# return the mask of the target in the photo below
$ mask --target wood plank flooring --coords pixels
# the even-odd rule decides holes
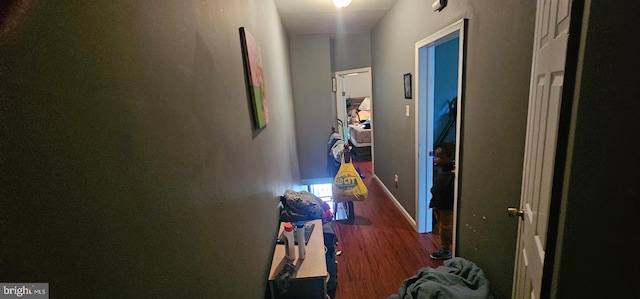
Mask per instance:
[[[402,281],[414,275],[420,268],[428,266],[434,268],[442,265],[443,261],[432,260],[428,255],[437,250],[440,244],[438,236],[431,233],[420,234],[415,231],[411,224],[407,221],[384,191],[372,177],[371,170],[371,162],[354,162],[354,166],[360,169],[365,178],[363,179],[368,188],[368,196],[365,201],[354,202],[355,216],[354,220],[336,220],[335,225],[338,241],[337,250],[343,251],[337,258],[337,289],[330,295],[332,299],[386,299],[389,295],[397,294]]]

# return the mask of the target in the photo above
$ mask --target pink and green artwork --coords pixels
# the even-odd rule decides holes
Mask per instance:
[[[246,73],[248,78],[250,97],[251,99],[255,128],[263,128],[269,121],[269,115],[267,105],[267,99],[266,95],[260,44],[244,27],[240,27],[240,32]]]

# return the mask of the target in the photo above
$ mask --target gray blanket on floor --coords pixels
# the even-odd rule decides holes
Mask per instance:
[[[422,268],[413,276],[403,281],[399,289],[399,293],[390,296],[386,299],[416,299],[439,298],[490,299],[495,299],[490,290],[490,284],[481,268],[480,268],[472,262],[459,257],[455,257],[444,262],[443,266],[435,268],[427,267]]]

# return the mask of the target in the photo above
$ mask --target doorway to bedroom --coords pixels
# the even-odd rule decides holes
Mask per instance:
[[[371,68],[367,67],[336,72],[335,77],[337,82],[336,95],[336,108],[340,134],[344,142],[349,144],[354,161],[362,162],[367,161],[373,162],[373,104],[371,76]]]

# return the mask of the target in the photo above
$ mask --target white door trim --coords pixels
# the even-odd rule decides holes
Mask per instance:
[[[357,73],[369,73],[370,77],[372,77],[372,71],[370,67],[353,69],[335,72],[336,84],[336,114],[338,119],[342,120],[343,128],[336,128],[341,132],[339,132],[345,142],[347,137],[347,125],[348,127],[347,118],[346,106],[345,104],[346,100],[345,95],[343,95],[344,88],[342,78],[348,74]],[[375,174],[375,140],[374,136],[375,116],[375,98],[373,97],[372,86],[372,81],[370,81],[369,88],[369,95],[371,102],[371,108],[370,113],[372,121],[371,124],[371,168],[372,174]]]
[[[415,44],[415,95],[416,101],[414,106],[415,124],[415,159],[418,163],[415,172],[416,200],[416,230],[421,233],[432,231],[432,210],[428,208],[433,168],[429,154],[433,147],[433,128],[427,128],[428,120],[433,120],[433,109],[427,109],[433,106],[433,78],[422,79],[420,74],[429,73],[428,68],[433,68],[432,64],[425,65],[421,59],[421,50],[424,59],[429,59],[429,49],[425,54],[424,49],[432,48],[457,37],[459,38],[458,87],[456,126],[456,161],[460,161],[460,143],[461,111],[463,96],[463,78],[465,31],[467,20],[463,18]],[[458,165],[455,180],[454,203],[454,228],[452,248],[455,248],[455,239],[456,235],[455,220],[457,216],[458,178],[460,169]]]
[[[336,97],[336,107],[337,119],[342,120],[343,124],[343,128],[336,128],[338,129],[342,129],[340,133],[344,140],[346,133],[347,120],[344,102],[346,101],[345,95],[343,95],[343,85],[342,78],[346,75],[354,73],[367,73],[371,74],[371,67],[367,67],[363,68],[360,68],[341,71],[335,71],[335,77],[337,82]],[[370,95],[372,103],[374,102],[372,90],[372,84],[370,84],[369,97]],[[372,147],[372,152],[373,150],[373,133],[371,139]],[[373,114],[373,107],[372,109],[372,116]],[[373,157],[373,151],[371,156]]]
[[[537,0],[536,17],[528,114],[524,154],[520,205],[517,209],[519,213],[518,230],[512,292],[512,298],[535,298],[546,297],[542,293],[543,272],[547,247],[550,208],[556,165],[556,156],[561,109],[565,84],[565,75],[567,48],[569,35],[569,26],[571,15],[571,0]]]

